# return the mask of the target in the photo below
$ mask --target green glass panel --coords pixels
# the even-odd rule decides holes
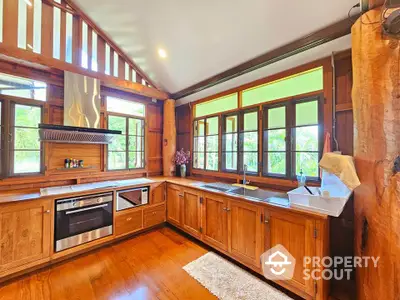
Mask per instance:
[[[214,118],[210,118],[206,119],[206,134],[209,135],[218,135],[219,131],[218,117],[212,117]]]
[[[243,151],[257,151],[258,149],[258,132],[245,132],[247,133],[243,133]]]
[[[195,105],[195,118],[213,114],[238,108],[238,97],[237,93],[229,95],[209,101],[201,103]]]
[[[230,170],[237,170],[237,152],[228,152],[224,154],[225,156],[225,169]]]
[[[193,151],[198,152],[204,152],[205,142],[205,138],[203,137],[195,137],[194,140],[194,147]]]
[[[24,150],[40,150],[40,146],[39,135],[38,129],[19,128],[15,128],[14,133],[14,139],[15,143],[14,145],[14,149],[19,150],[19,149]]]
[[[143,138],[138,136],[129,136],[129,151],[143,151]]]
[[[247,152],[243,153],[243,158],[244,164],[248,165],[247,166],[247,171],[250,172],[258,172],[258,154],[256,153],[245,153]]]
[[[18,97],[21,98],[33,99],[41,101],[46,101],[47,93],[47,84],[43,82],[35,81],[31,79],[28,79],[14,76],[0,73],[0,94]]]
[[[233,132],[237,132],[238,121],[238,117],[236,115],[234,116],[229,116],[225,118],[225,127],[226,125],[225,131],[226,133]]]
[[[205,129],[205,121],[204,119],[202,120],[195,121],[194,126],[194,136],[204,136],[205,134],[204,127]]]
[[[296,128],[296,151],[318,151],[318,127],[317,125],[315,126],[309,126]]]
[[[300,174],[300,170],[302,170],[304,175],[306,176],[315,177],[319,177],[318,170],[318,153],[297,152],[299,153],[296,153],[296,174],[298,175]]]
[[[313,101],[296,104],[296,126],[309,125],[319,124],[318,123],[318,101],[317,100]]]
[[[145,105],[141,103],[131,101],[117,98],[108,96],[107,99],[107,111],[136,116],[144,117],[145,115]]]
[[[193,167],[199,169],[204,169],[204,153],[198,152],[194,152],[193,155]]]
[[[237,134],[226,134],[224,138],[225,140],[225,147],[224,151],[237,151]]]
[[[269,130],[268,133],[268,150],[271,151],[286,151],[286,140],[285,142],[286,134],[286,130],[284,129],[277,129],[275,130]]]
[[[261,103],[293,96],[311,92],[321,90],[323,89],[323,68],[320,67],[315,69],[275,81],[269,83],[261,86],[256,87],[243,91],[242,96],[242,103],[243,107]]]
[[[128,162],[130,170],[131,169],[138,168],[142,168],[144,167],[143,158],[143,152],[129,152],[129,162]]]
[[[126,118],[124,117],[112,116],[108,116],[108,129],[113,130],[117,130],[122,131],[122,135],[126,133]]]
[[[40,151],[15,151],[14,154],[14,173],[18,174],[21,173],[39,173],[40,171],[41,158],[40,157]]]
[[[272,153],[268,153],[268,173],[275,174],[279,174],[283,175],[286,174],[286,153],[276,152]]]
[[[17,104],[16,106],[15,104],[15,126],[30,127],[37,128],[39,123],[41,123],[41,108],[39,107],[33,106],[21,105]]]
[[[244,116],[244,131],[258,130],[258,113],[256,112],[251,112],[249,113],[245,113]]]
[[[280,107],[276,108],[273,108],[268,110],[268,127],[269,129],[278,128],[282,128],[286,127],[286,108],[284,107]]]
[[[206,168],[207,170],[218,171],[218,153],[207,153]]]
[[[126,167],[126,153],[124,152],[109,152],[108,155],[108,169],[110,170],[125,169]]]
[[[206,151],[213,151],[218,152],[219,144],[218,140],[218,136],[208,136],[206,140]]]
[[[144,134],[144,121],[139,119],[129,118],[129,135],[136,135],[143,136]]]

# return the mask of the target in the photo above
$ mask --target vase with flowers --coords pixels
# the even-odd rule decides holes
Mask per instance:
[[[187,177],[186,176],[186,165],[189,163],[190,159],[190,151],[184,151],[183,147],[182,149],[176,152],[175,159],[175,164],[180,167],[176,169],[180,171],[180,176],[183,178]]]

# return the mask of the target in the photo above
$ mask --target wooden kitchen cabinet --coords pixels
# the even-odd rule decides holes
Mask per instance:
[[[219,249],[226,251],[228,250],[228,237],[227,233],[228,229],[227,220],[227,201],[225,197],[220,196],[209,193],[204,193],[202,209],[202,219],[203,233],[202,237],[204,241]]]
[[[173,224],[178,225],[176,226],[181,226],[182,221],[181,217],[182,205],[183,194],[181,194],[181,189],[178,185],[168,184],[167,187],[167,220]]]
[[[182,220],[182,225],[185,230],[189,232],[194,236],[201,237],[202,228],[201,227],[201,208],[202,196],[200,192],[196,190],[192,189],[184,188],[182,192],[183,196],[182,205],[183,209]]]
[[[124,211],[118,212],[117,213],[115,219],[115,232],[116,236],[119,236],[134,232],[139,230],[143,228],[143,209],[140,207],[136,208],[130,209]]]
[[[162,183],[158,185],[150,188],[151,190],[151,195],[150,204],[157,204],[164,203],[165,201],[165,188],[166,184],[164,183]]]
[[[23,201],[16,203],[0,205],[0,277],[8,273],[15,271],[18,267],[25,266],[34,266],[36,262],[41,263],[50,256],[50,245],[51,237],[50,233],[51,223],[51,204],[50,200],[35,200],[33,201]]]
[[[162,223],[165,222],[166,218],[165,208],[165,204],[164,203],[162,204],[145,208],[143,211],[143,222],[144,228],[146,228],[154,226]]]
[[[311,257],[315,255],[316,243],[316,234],[317,234],[314,220],[300,214],[296,214],[287,212],[271,210],[265,209],[265,232],[264,236],[265,240],[265,251],[279,244],[285,247],[296,260],[296,264],[293,279],[285,281],[285,283],[311,296],[314,296],[315,284],[313,280],[304,280],[303,269],[304,271],[303,260],[305,256]]]
[[[262,210],[260,206],[240,201],[229,200],[228,203],[227,215],[228,221],[228,251],[234,256],[244,263],[254,265],[252,266],[260,267],[260,258],[263,249],[262,240],[262,230],[263,225],[261,216],[262,214]]]

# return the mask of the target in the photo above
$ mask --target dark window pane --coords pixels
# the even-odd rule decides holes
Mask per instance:
[[[296,126],[309,125],[318,124],[318,101],[317,100],[313,101],[296,104]]]
[[[214,118],[210,118],[206,119],[206,134],[209,135],[216,135],[220,132],[219,131],[218,117],[212,117]]]
[[[131,118],[129,118],[129,135],[137,135],[142,136],[144,135],[144,131],[143,120]]]
[[[14,131],[14,136],[15,142],[14,149],[29,150],[40,150],[40,146],[39,135],[38,129],[22,128],[15,128]]]
[[[238,117],[236,115],[234,116],[229,116],[225,118],[225,123],[226,129],[225,127],[225,132],[229,133],[232,132],[237,132],[238,121]]]
[[[108,168],[109,170],[124,169],[126,168],[126,152],[109,152],[108,155]]]
[[[208,170],[212,170],[217,171],[218,169],[218,153],[207,153],[206,168]]]
[[[247,171],[250,172],[258,172],[258,154],[256,153],[245,153],[247,152],[243,153],[243,161],[246,166],[247,164]]]
[[[204,169],[204,153],[198,152],[194,152],[193,157],[193,164],[194,168],[203,169]]]
[[[16,104],[15,107],[15,126],[31,127],[36,128],[37,128],[39,123],[41,123],[41,107],[22,105]]]
[[[273,153],[269,152],[268,155],[268,173],[277,174],[282,174],[282,175],[286,174],[286,153],[277,152]]]
[[[243,133],[243,151],[257,151],[258,149],[258,132],[245,132],[247,133]]]
[[[256,112],[252,112],[248,113],[245,113],[244,116],[244,129],[242,130],[246,131],[257,130],[258,126],[258,113]]]
[[[206,146],[206,150],[207,152],[211,151],[214,152],[218,152],[218,146],[219,148],[218,141],[218,136],[207,136],[206,141],[207,145]]]
[[[124,117],[113,116],[109,116],[108,119],[108,128],[111,130],[117,130],[122,131],[122,135],[126,133],[126,118]]]
[[[300,127],[295,129],[296,139],[296,151],[318,151],[318,125],[314,126]]]
[[[302,170],[305,176],[318,177],[318,153],[297,152],[299,153],[296,153],[296,175],[300,174],[301,169]]]
[[[40,164],[41,160],[40,155],[40,151],[15,151],[14,154],[14,173],[39,173],[40,171]]]
[[[196,152],[204,152],[205,142],[205,138],[203,137],[195,137],[194,140],[194,147],[193,151]]]
[[[224,153],[225,157],[225,169],[227,170],[236,171],[237,169],[237,152],[226,152],[228,153]]]
[[[269,130],[268,133],[268,150],[271,151],[286,151],[286,140],[285,142],[286,134],[286,130],[284,129],[277,129],[275,130]]]
[[[284,107],[280,107],[276,108],[273,108],[268,110],[268,128],[270,129],[277,128],[281,128],[286,127],[286,108]]]

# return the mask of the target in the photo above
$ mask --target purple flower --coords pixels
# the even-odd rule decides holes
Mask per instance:
[[[174,160],[175,164],[179,165],[183,165],[189,163],[190,159],[190,151],[185,152],[183,148],[182,149],[176,152],[175,158]]]

